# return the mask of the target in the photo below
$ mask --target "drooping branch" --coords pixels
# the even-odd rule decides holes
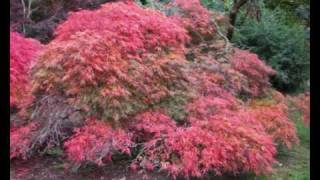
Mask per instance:
[[[220,36],[224,39],[225,43],[226,43],[224,52],[227,53],[229,52],[231,45],[228,38],[221,32],[220,28],[214,18],[212,18],[212,22],[213,22],[216,28],[217,32],[219,35]]]

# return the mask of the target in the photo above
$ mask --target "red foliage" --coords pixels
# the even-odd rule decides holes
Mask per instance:
[[[99,165],[103,165],[104,163],[103,161],[111,160],[111,156],[116,152],[120,152],[130,154],[130,147],[132,143],[128,134],[123,131],[119,129],[115,131],[112,127],[105,123],[97,120],[93,118],[87,120],[87,124],[83,127],[75,130],[75,134],[68,140],[64,144],[68,158],[76,163],[80,163],[86,161],[90,161],[95,163]]]
[[[250,171],[258,174],[271,171],[271,165],[275,162],[274,157],[276,150],[270,137],[263,133],[259,133],[242,122],[234,120],[213,118],[208,121],[203,121],[200,123],[189,128],[178,131],[174,136],[166,141],[166,147],[170,147],[170,152],[175,152],[180,158],[180,162],[171,165],[167,164],[166,168],[174,174],[176,174],[177,168],[187,176],[189,173],[194,176],[200,176],[210,170],[214,170],[218,175],[225,172],[231,172],[236,174],[240,172],[246,172]]]
[[[211,116],[204,120],[193,120],[192,127],[177,127],[173,124],[169,122],[169,118],[162,114],[148,112],[138,116],[140,123],[137,123],[136,130],[140,130],[140,132],[151,133],[155,134],[153,138],[148,138],[144,144],[143,152],[133,161],[132,168],[136,169],[138,165],[146,169],[151,169],[159,167],[170,172],[175,177],[181,173],[187,178],[190,176],[201,176],[210,170],[214,170],[218,174],[225,172],[231,172],[235,173],[251,171],[257,173],[263,173],[271,170],[271,165],[275,162],[274,157],[276,150],[271,138],[263,132],[259,132],[249,126],[235,116]],[[164,128],[167,123],[170,124],[166,129]],[[144,125],[144,118],[146,121],[146,125]],[[161,126],[160,130],[156,128]]]
[[[19,107],[32,101],[32,97],[30,93],[31,88],[29,74],[28,76],[30,65],[31,67],[32,62],[42,48],[42,46],[39,42],[35,40],[22,37],[20,34],[11,31],[10,36],[10,107],[14,106]]]
[[[177,25],[173,21],[166,17],[161,13],[157,11],[149,9],[144,9],[132,2],[124,3],[120,2],[118,3],[108,3],[104,5],[99,9],[94,11],[83,10],[78,12],[71,13],[67,21],[58,26],[56,32],[56,40],[65,40],[67,39],[77,32],[86,31],[92,31],[102,36],[107,41],[111,41],[121,46],[121,54],[136,56],[144,52],[153,52],[172,48],[183,49],[184,42],[188,41],[188,37],[185,30]]]
[[[139,123],[133,123],[139,127],[141,137],[149,133],[149,135],[144,144],[143,155],[138,156],[132,165],[136,169],[138,164],[146,169],[151,168],[160,167],[170,172],[174,177],[182,173],[185,177],[194,176],[201,176],[210,170],[214,170],[218,174],[227,172],[236,173],[245,172],[266,173],[270,171],[273,163],[275,162],[274,156],[276,152],[275,142],[281,143],[291,148],[292,144],[298,142],[294,125],[287,117],[286,106],[283,102],[284,98],[281,94],[273,93],[275,100],[269,101],[260,101],[251,102],[250,107],[243,106],[242,108],[232,95],[222,97],[212,96],[205,96],[196,98],[193,102],[188,104],[186,108],[191,127],[178,127],[173,124],[165,128],[165,124],[169,124],[169,119],[164,115],[156,113],[149,113],[138,115]],[[156,134],[150,139],[150,132]],[[156,127],[161,127],[159,131]],[[161,121],[159,117],[163,117]]]
[[[50,43],[43,54],[39,59],[34,69],[34,91],[43,90],[48,91],[52,90],[57,91],[63,90],[67,95],[75,100],[75,104],[88,107],[100,119],[109,119],[117,121],[152,104],[156,103],[161,99],[173,95],[175,91],[183,86],[185,80],[182,66],[187,63],[182,54],[183,45],[187,36],[183,28],[176,25],[170,20],[156,11],[143,9],[131,3],[113,3],[104,5],[101,9],[94,11],[82,11],[72,14],[69,19],[58,28],[56,40]],[[174,49],[162,55],[151,53],[163,48]]]
[[[271,75],[275,74],[275,72],[272,68],[268,66],[261,60],[259,58],[256,54],[251,53],[248,51],[236,49],[231,60],[231,62],[234,68],[243,74],[248,78],[249,82],[249,86],[251,91],[251,95],[256,96],[258,96],[262,94],[270,85],[269,81],[268,76]]]
[[[239,107],[236,106],[238,106],[237,102],[235,98],[229,94],[226,94],[228,95],[224,97],[208,96],[198,97],[196,100],[191,103],[188,104],[186,108],[189,114],[189,119],[192,123],[194,120],[206,120],[212,116],[212,115],[219,114],[223,114],[227,115],[231,113]]]
[[[170,118],[163,114],[155,112],[147,112],[134,117],[137,121],[132,123],[134,130],[141,133],[140,138],[147,134],[148,138],[143,139],[144,142],[143,155],[139,155],[131,166],[136,169],[138,165],[147,169],[152,169],[156,167],[160,167],[170,172],[174,177],[182,173],[187,179],[190,175],[195,176],[201,176],[210,170],[214,170],[218,174],[229,172],[237,173],[242,172],[252,171],[258,174],[270,171],[273,162],[275,162],[274,157],[276,150],[271,137],[264,133],[263,129],[257,125],[248,125],[250,117],[245,116],[242,112],[236,112],[232,113],[231,103],[220,98],[208,97],[203,97],[188,106],[190,113],[189,118],[191,122],[191,127],[177,127]]]
[[[153,138],[158,138],[162,136],[160,135],[166,134],[173,133],[176,128],[176,124],[175,123],[171,118],[164,114],[159,112],[155,112],[147,111],[148,112],[140,113],[134,117],[131,126],[134,132],[138,139],[138,140],[135,141],[147,141]]]
[[[37,129],[37,125],[33,123],[30,123],[30,124],[17,128],[15,127],[10,129],[10,159],[14,158],[18,158],[27,159],[27,157],[28,153],[31,147],[31,142],[33,134]]]
[[[200,69],[202,68],[197,69],[193,68],[190,73],[193,75],[188,77],[194,88],[197,92],[198,94],[203,95],[215,95],[219,96],[222,92],[221,85],[224,79],[224,77],[218,74],[213,72],[207,71],[204,69]]]
[[[214,26],[211,21],[211,14],[209,10],[202,6],[199,0],[191,0],[187,1],[183,0],[176,0],[170,3],[170,5],[174,7],[177,7],[181,10],[179,14],[172,17],[173,19],[177,20],[189,31],[191,35],[196,36],[200,35],[205,37],[209,37],[213,35],[216,31],[215,27]]]
[[[261,124],[264,128],[267,133],[271,135],[275,142],[285,144],[289,149],[293,146],[291,145],[299,142],[296,132],[295,125],[288,117],[288,109],[287,105],[283,102],[273,103],[275,102],[265,102],[264,104],[261,100],[257,102],[253,100],[251,103],[251,107],[246,111]]]
[[[171,118],[164,114],[159,112],[152,111],[148,111],[139,114],[134,117],[134,121],[131,122],[130,128],[134,133],[135,137],[134,138],[135,142],[144,143],[144,147],[140,154],[144,153],[147,155],[143,156],[139,155],[131,164],[131,169],[136,170],[138,167],[138,165],[148,170],[152,170],[155,166],[150,160],[155,159],[162,152],[156,152],[157,150],[156,148],[154,152],[151,148],[155,148],[155,146],[160,139],[165,138],[168,134],[172,134],[177,129],[175,122]],[[147,159],[145,156],[148,156]]]

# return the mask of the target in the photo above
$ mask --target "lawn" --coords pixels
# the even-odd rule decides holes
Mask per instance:
[[[290,107],[291,111],[290,114],[290,118],[295,122],[297,130],[298,135],[300,140],[300,144],[296,145],[290,150],[284,148],[280,148],[278,153],[278,157],[279,165],[275,166],[274,173],[266,176],[259,176],[254,179],[269,180],[269,179],[276,180],[310,180],[310,128],[305,126],[304,125],[301,120],[301,114],[297,111],[293,109],[291,104]]]

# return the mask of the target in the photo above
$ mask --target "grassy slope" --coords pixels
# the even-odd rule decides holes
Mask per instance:
[[[290,113],[291,119],[295,122],[297,130],[298,135],[300,140],[300,144],[295,146],[290,150],[283,149],[279,151],[278,158],[277,158],[282,165],[282,166],[278,165],[274,170],[276,171],[274,173],[266,176],[262,176],[256,177],[256,179],[267,180],[306,180],[310,179],[310,140],[310,129],[304,126],[301,120],[301,116],[299,112],[292,110]],[[291,108],[289,109],[293,109],[290,104]]]

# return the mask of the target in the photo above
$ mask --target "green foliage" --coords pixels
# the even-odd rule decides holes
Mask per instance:
[[[285,14],[288,21],[294,22],[303,23],[303,21],[309,21],[310,9],[310,0],[266,0],[265,3],[266,7],[270,9],[281,8],[281,10],[285,12],[287,14]]]
[[[262,9],[262,16],[260,21],[256,21],[248,18],[242,25],[237,24],[235,34],[232,40],[235,44],[243,48],[249,49],[256,53],[277,71],[278,73],[272,80],[273,85],[280,90],[287,92],[293,92],[302,90],[306,87],[306,83],[309,78],[309,67],[310,61],[309,50],[306,39],[306,34],[303,26],[295,24],[288,24],[283,17],[285,17],[281,11],[277,10],[272,10]]]
[[[224,1],[222,0],[201,0],[201,2],[203,5],[209,9],[213,10],[224,11],[225,7]]]
[[[45,151],[44,154],[51,156],[58,156],[56,157],[61,156],[64,154],[63,150],[59,147],[54,147],[56,148],[52,148]]]
[[[168,115],[179,124],[179,123],[183,124],[187,115],[186,111],[185,110],[185,106],[189,99],[186,95],[180,94],[182,95],[177,95],[169,99],[167,99],[163,101],[158,106],[165,110],[166,114]]]

